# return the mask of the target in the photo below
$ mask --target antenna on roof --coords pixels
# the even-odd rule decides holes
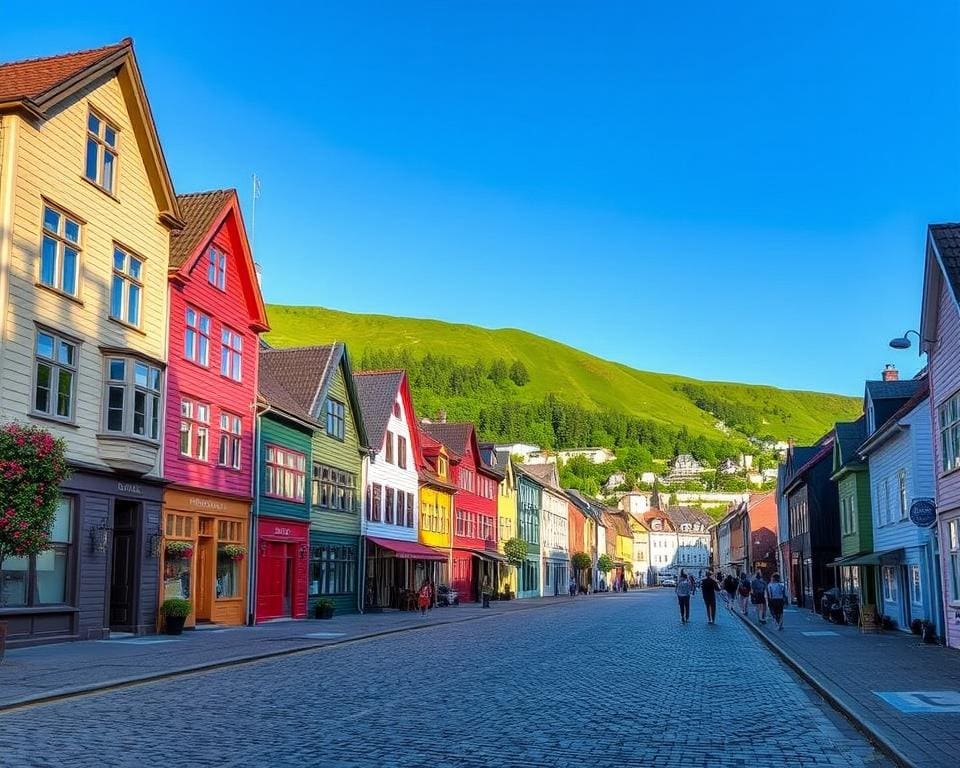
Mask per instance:
[[[262,281],[260,265],[256,260],[256,204],[261,195],[261,183],[257,173],[252,173],[252,199],[251,222],[251,250],[254,257],[254,267],[258,282]]]

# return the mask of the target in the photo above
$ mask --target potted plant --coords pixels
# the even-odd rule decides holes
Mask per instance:
[[[314,603],[315,618],[320,619],[332,619],[334,614],[335,606],[332,600],[325,598],[319,598]]]
[[[239,545],[227,544],[223,549],[224,553],[234,561],[242,561],[245,557],[247,551],[245,547]]]
[[[922,627],[922,620],[918,618],[914,618],[910,624],[911,634],[920,636]]]
[[[182,631],[186,619],[192,611],[192,605],[190,601],[182,598],[168,598],[161,604],[160,611],[164,618],[165,633],[169,635],[180,635]]]
[[[920,632],[923,642],[929,644],[936,644],[938,639],[936,635],[934,624],[928,620],[923,620],[921,624],[921,632]]]
[[[165,550],[167,558],[172,560],[187,559],[192,558],[193,550],[193,546],[192,542],[186,541],[171,541],[166,544]]]

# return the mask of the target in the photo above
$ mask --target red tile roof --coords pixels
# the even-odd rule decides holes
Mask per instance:
[[[171,233],[169,266],[171,270],[179,269],[196,249],[230,198],[236,195],[235,190],[229,189],[177,195],[177,200],[184,225],[183,229]]]
[[[132,41],[129,37],[118,43],[93,49],[58,55],[0,64],[0,102],[15,101],[23,99],[34,99],[38,97],[86,69],[120,50],[132,46]]]

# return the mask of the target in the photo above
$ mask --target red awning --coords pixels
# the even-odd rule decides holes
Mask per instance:
[[[433,548],[415,542],[385,539],[369,536],[368,540],[383,548],[394,552],[396,557],[401,559],[428,560],[442,561],[447,559],[447,555]]]

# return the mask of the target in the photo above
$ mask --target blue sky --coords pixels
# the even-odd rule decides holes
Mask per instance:
[[[647,370],[857,394],[889,361],[911,376],[920,364],[915,353],[888,350],[887,339],[917,325],[925,224],[960,218],[960,56],[943,31],[956,28],[960,11],[954,2],[896,3],[575,3],[553,2],[322,3],[316,10],[285,10],[280,3],[217,4],[164,3],[165,13],[125,8],[77,15],[74,4],[10,5],[0,28],[0,58],[7,60],[94,46],[132,36],[178,191],[236,186],[249,209],[251,173],[263,178],[255,238],[268,301],[523,328]]]

